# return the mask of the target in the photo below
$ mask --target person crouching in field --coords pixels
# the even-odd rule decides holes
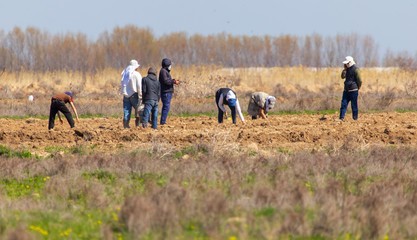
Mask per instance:
[[[356,120],[358,119],[358,105],[357,101],[358,97],[358,90],[361,88],[362,82],[359,69],[355,64],[356,64],[354,60],[351,56],[347,56],[343,62],[344,66],[344,70],[343,70],[340,78],[345,79],[344,84],[344,91],[342,97],[339,120],[338,118],[336,121],[343,121],[349,102],[351,102],[351,104],[353,119]]]
[[[161,89],[160,84],[156,76],[156,70],[151,66],[148,71],[148,75],[142,79],[142,95],[143,101],[145,105],[144,110],[143,122],[142,123],[143,128],[147,127],[149,117],[152,112],[152,125],[153,129],[157,129],[157,120],[158,108],[158,104],[160,97],[160,93]]]
[[[236,111],[237,111],[241,120],[244,125],[245,121],[235,92],[229,88],[220,88],[216,93],[215,98],[216,104],[218,108],[218,121],[219,123],[223,123],[223,114],[224,112],[227,119],[227,113],[223,105],[223,104],[227,104],[229,107],[231,111],[233,124],[236,124]]]
[[[257,119],[258,116],[260,116],[264,119],[268,118],[267,117],[266,114],[267,114],[269,110],[273,108],[276,101],[276,97],[270,96],[267,93],[263,92],[255,92],[251,94],[251,95],[248,106],[248,112],[252,117],[252,119]]]
[[[54,128],[55,117],[57,113],[58,115],[59,121],[63,124],[63,121],[60,115],[59,110],[63,113],[67,120],[70,125],[71,128],[74,128],[74,121],[72,116],[69,110],[66,106],[67,105],[64,104],[69,103],[76,116],[77,122],[79,122],[79,119],[77,111],[73,103],[73,97],[71,92],[67,92],[63,93],[59,93],[54,95],[51,99],[50,113],[49,118],[49,122],[48,129],[51,130]]]
[[[131,60],[129,66],[125,68],[121,75],[121,92],[123,96],[123,109],[124,113],[123,122],[123,128],[130,128],[129,124],[131,116],[132,107],[134,108],[136,121],[135,122],[137,128],[140,125],[139,107],[141,104],[141,88],[142,78],[140,74],[137,70],[140,66],[136,60]]]

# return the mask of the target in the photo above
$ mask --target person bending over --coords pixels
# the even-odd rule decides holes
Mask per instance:
[[[245,121],[242,113],[241,110],[237,96],[235,92],[229,88],[220,88],[216,93],[215,98],[216,104],[218,108],[218,121],[219,123],[223,123],[223,112],[225,115],[227,119],[227,113],[223,105],[223,104],[227,104],[229,107],[231,111],[232,118],[233,124],[236,124],[236,111],[237,111],[241,120],[244,125]]]
[[[270,96],[266,93],[262,92],[255,92],[251,94],[251,95],[248,106],[248,112],[252,117],[252,119],[257,119],[258,116],[261,116],[264,120],[265,118],[266,120],[268,111],[272,109],[273,108],[276,101],[276,99],[274,96]]]
[[[59,121],[63,124],[63,121],[61,117],[59,112],[62,112],[66,118],[71,128],[74,128],[74,121],[72,116],[69,110],[66,106],[67,105],[64,104],[69,103],[72,109],[76,116],[77,122],[79,122],[79,119],[77,111],[73,103],[73,97],[71,92],[67,92],[63,93],[59,93],[54,95],[51,99],[50,113],[49,118],[49,122],[48,129],[51,130],[54,128],[55,117],[57,113],[58,115]]]

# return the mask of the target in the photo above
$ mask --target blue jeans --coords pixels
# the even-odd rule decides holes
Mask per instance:
[[[137,93],[135,93],[130,97],[123,97],[123,106],[124,116],[123,120],[127,122],[128,123],[131,117],[132,106],[135,110],[135,117],[139,117],[138,108],[140,104],[140,101]]]
[[[162,108],[160,123],[162,125],[163,125],[167,122],[166,121],[170,108],[170,104],[172,96],[172,93],[163,93],[161,96],[161,100],[163,105]]]
[[[158,105],[158,101],[152,100],[146,100],[145,103],[144,112],[143,123],[146,124],[148,123],[148,120],[151,113],[152,113],[152,127],[153,129],[157,129],[157,123]]]
[[[358,118],[358,105],[357,101],[358,97],[358,90],[354,91],[350,91],[352,92],[346,91],[343,92],[343,93],[340,111],[340,117],[338,118],[343,119],[345,116],[346,112],[349,102],[351,102],[352,114],[354,120],[357,120]]]

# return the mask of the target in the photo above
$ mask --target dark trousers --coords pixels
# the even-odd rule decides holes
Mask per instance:
[[[170,105],[172,96],[172,93],[165,93],[161,94],[161,100],[163,105],[162,106],[161,115],[160,124],[162,125],[166,124],[167,117],[170,109]]]
[[[219,123],[223,123],[223,117],[224,113],[222,109],[218,106],[218,104],[220,97],[221,94],[219,90],[218,92],[217,90],[215,98],[216,105],[218,109],[218,121]],[[231,110],[232,118],[233,123],[236,124],[236,108],[234,105],[233,107],[229,106],[230,110]]]
[[[345,116],[346,112],[349,102],[351,102],[352,114],[354,120],[357,120],[358,118],[358,105],[357,101],[358,97],[358,90],[354,91],[350,91],[352,92],[346,91],[343,92],[343,93],[340,111],[340,117],[338,118],[343,119]]]
[[[54,127],[55,117],[59,110],[60,111],[63,113],[71,127],[72,129],[74,126],[74,121],[72,117],[72,115],[69,110],[66,106],[64,101],[55,99],[52,99],[51,102],[50,110],[49,121],[48,129],[53,129]]]

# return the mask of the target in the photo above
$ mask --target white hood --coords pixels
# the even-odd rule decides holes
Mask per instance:
[[[132,75],[139,66],[140,66],[136,60],[131,60],[130,63],[130,65],[124,69],[124,70],[121,74],[121,93],[125,95],[126,93],[126,87],[129,81],[130,78],[131,80]]]

